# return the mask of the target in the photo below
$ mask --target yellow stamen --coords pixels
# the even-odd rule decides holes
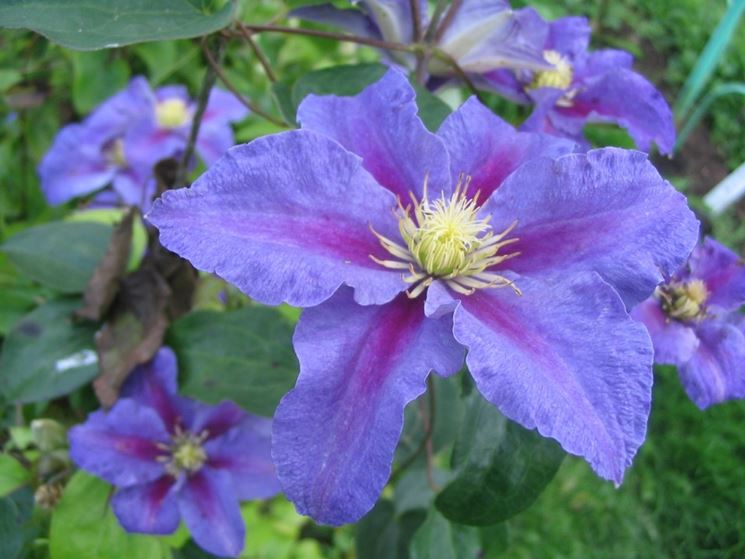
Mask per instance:
[[[672,282],[657,289],[656,294],[661,303],[662,308],[666,315],[671,318],[684,321],[700,319],[706,316],[705,304],[709,296],[705,283],[701,280],[692,280],[687,282]]]
[[[178,128],[185,124],[189,117],[189,110],[186,103],[182,99],[172,98],[157,103],[155,108],[156,118],[159,125],[164,128]]]
[[[566,90],[571,86],[573,79],[573,69],[569,60],[558,52],[553,50],[548,50],[543,53],[545,61],[555,66],[555,69],[535,72],[533,79],[527,89],[537,89],[543,87],[548,87]]]
[[[471,199],[467,195],[471,178],[461,176],[453,194],[448,199],[444,195],[431,202],[428,196],[428,177],[425,177],[422,200],[418,201],[412,192],[413,206],[403,207],[399,199],[397,214],[399,229],[405,247],[383,236],[370,228],[381,244],[396,260],[383,260],[371,255],[371,259],[385,268],[407,270],[402,279],[413,286],[408,292],[409,297],[417,297],[436,279],[441,279],[456,292],[468,295],[477,289],[509,286],[519,295],[519,289],[508,279],[487,269],[515,256],[520,253],[497,254],[502,248],[516,242],[516,238],[504,239],[517,225],[516,221],[501,233],[495,235],[490,224],[491,216],[479,216],[478,193]]]
[[[166,450],[167,454],[157,457],[157,461],[165,464],[166,471],[174,477],[178,477],[182,473],[192,474],[200,470],[207,460],[207,455],[202,445],[204,441],[208,437],[208,433],[205,431],[197,435],[183,431],[178,424],[175,429],[175,433],[170,444],[158,443],[158,448]]]

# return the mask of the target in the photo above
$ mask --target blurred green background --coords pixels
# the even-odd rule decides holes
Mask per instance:
[[[736,558],[745,556],[745,402],[730,402],[701,413],[686,397],[672,369],[658,370],[649,435],[621,489],[598,479],[582,461],[568,457],[552,484],[532,508],[494,529],[494,544],[487,557],[626,558],[642,557]],[[0,35],[0,240],[29,225],[57,219],[70,211],[70,207],[48,208],[40,193],[35,168],[61,125],[85,115],[101,101],[123,87],[132,75],[145,74],[153,84],[184,83],[195,93],[204,74],[198,44],[192,40],[137,45],[121,49],[83,53],[64,50],[31,33],[2,31]],[[637,56],[637,67],[664,91],[671,105],[727,6],[726,0],[542,0],[512,4],[537,6],[546,16],[587,15],[594,24],[594,46],[627,49]],[[689,196],[694,207],[702,208],[698,199],[745,160],[745,98],[735,96],[719,99],[673,160],[656,160],[664,175]],[[296,515],[288,503],[277,499],[265,505],[248,505],[249,543],[246,558],[355,558],[353,528],[323,529]],[[293,83],[303,72],[336,64],[378,59],[374,51],[319,39],[262,34],[260,42],[282,82]],[[226,73],[245,94],[270,112],[277,112],[269,83],[245,44],[234,43],[225,60]],[[0,258],[0,336],[40,296]],[[745,246],[745,204],[740,204],[707,224],[720,240],[741,251]],[[716,71],[712,84],[745,80],[745,34],[740,27]],[[254,22],[267,22],[288,8],[280,0],[243,1],[242,18]],[[236,131],[241,142],[277,130],[267,122],[251,116]],[[592,133],[601,143],[626,144],[625,135],[603,127]],[[495,108],[507,111],[506,117],[518,118],[521,113],[494,99]],[[187,548],[181,553],[185,559],[204,557],[199,550]],[[450,104],[461,97],[447,94]],[[437,418],[447,422],[446,412]]]

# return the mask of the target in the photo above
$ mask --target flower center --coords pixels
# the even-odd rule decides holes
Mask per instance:
[[[118,167],[126,167],[127,165],[124,150],[123,140],[121,138],[117,138],[110,143],[105,149],[105,155],[109,162]]]
[[[441,197],[431,202],[428,198],[426,177],[423,198],[418,202],[412,193],[413,211],[410,205],[404,208],[399,200],[397,211],[400,232],[406,246],[401,245],[373,231],[381,244],[396,260],[381,260],[371,255],[375,262],[387,268],[408,270],[402,279],[413,286],[406,293],[412,298],[418,297],[435,279],[441,279],[455,291],[467,295],[473,293],[476,289],[509,286],[519,295],[519,290],[512,281],[487,269],[519,254],[515,252],[501,255],[497,253],[502,248],[519,240],[515,238],[504,239],[516,225],[516,221],[501,233],[495,235],[490,224],[491,216],[479,217],[478,194],[470,200],[466,194],[470,181],[470,176],[464,180],[462,175],[454,192],[449,198]]]
[[[533,79],[527,89],[536,89],[544,87],[548,87],[566,90],[571,86],[573,79],[573,69],[571,64],[567,58],[556,51],[552,50],[548,50],[543,53],[545,61],[555,66],[553,70],[538,71],[534,73]]]
[[[155,107],[156,119],[159,125],[164,128],[177,128],[185,124],[188,119],[189,115],[187,104],[182,99],[174,98],[158,102]]]
[[[171,440],[170,444],[163,444],[157,445],[167,453],[158,457],[158,461],[165,463],[166,471],[174,477],[178,477],[182,473],[192,474],[201,469],[207,459],[207,455],[202,445],[208,434],[206,431],[198,435],[183,431],[178,425]]]
[[[705,304],[709,294],[705,284],[702,280],[693,280],[688,282],[672,282],[658,288],[656,294],[660,301],[663,310],[668,317],[680,320],[690,320],[701,319],[706,315]]]

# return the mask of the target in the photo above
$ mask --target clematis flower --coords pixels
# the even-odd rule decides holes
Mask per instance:
[[[511,68],[550,69],[550,65],[543,60],[540,46],[529,40],[516,17],[505,0],[465,0],[451,5],[436,23],[436,28],[442,29],[435,36],[435,46],[454,59],[465,72],[478,74],[499,68]],[[339,27],[357,36],[379,39],[407,45],[421,41],[423,34],[430,24],[427,0],[419,0],[419,23],[420,37],[414,36],[414,19],[411,0],[351,0],[354,9],[340,9],[329,3],[295,9],[289,14],[307,20]],[[437,77],[453,77],[453,70],[449,64],[434,56],[429,65],[430,74]],[[413,68],[415,59],[412,54],[386,50],[387,58],[399,64]]]
[[[249,415],[231,402],[209,406],[176,395],[177,368],[175,354],[164,346],[150,362],[137,368],[125,385],[121,399],[107,412],[99,411],[92,413],[84,424],[75,427],[69,432],[71,458],[81,468],[118,487],[112,501],[114,513],[126,531],[153,534],[167,534],[175,532],[182,518],[195,542],[209,552],[221,556],[238,556],[244,544],[245,530],[238,501],[270,497],[280,490],[270,455],[271,420]]]
[[[706,238],[702,245],[696,247],[686,265],[657,289],[653,295],[634,309],[631,315],[645,324],[652,338],[656,363],[676,365],[685,390],[693,402],[702,409],[727,400],[745,397],[745,316],[738,311],[745,303],[745,263],[735,253],[712,238]]]
[[[50,204],[59,204],[79,196],[90,194],[111,184],[112,190],[104,193],[98,201],[105,205],[127,204],[148,208],[155,191],[153,167],[159,160],[180,155],[185,149],[194,111],[194,104],[189,98],[185,88],[178,86],[166,86],[153,92],[144,77],[135,77],[125,89],[103,103],[81,123],[68,125],[61,130],[39,166],[41,186]],[[233,96],[219,89],[212,90],[196,144],[197,151],[209,166],[234,143],[230,122],[241,120],[248,113]]]
[[[159,230],[162,243],[200,268],[220,275],[260,302],[305,307],[293,339],[301,370],[296,386],[282,400],[274,417],[273,456],[284,491],[301,512],[327,524],[356,521],[372,507],[388,479],[406,405],[424,392],[429,372],[452,376],[466,362],[480,392],[509,418],[560,442],[566,451],[584,457],[599,475],[619,483],[644,437],[650,402],[652,348],[645,330],[624,309],[648,297],[667,271],[678,269],[695,243],[698,226],[683,197],[661,178],[643,153],[612,148],[572,154],[573,144],[551,136],[518,132],[472,98],[446,119],[435,135],[418,118],[414,92],[403,75],[392,69],[383,78],[354,97],[308,96],[298,110],[302,129],[265,137],[232,149],[189,188],[167,192],[155,204],[148,218]]]
[[[549,71],[511,70],[500,69],[484,75],[482,83],[516,102],[535,105],[534,111],[524,125],[525,130],[540,131],[570,138],[584,143],[583,128],[587,122],[606,122],[615,123],[625,128],[641,150],[648,151],[654,141],[662,154],[671,154],[675,143],[675,129],[671,110],[661,93],[641,75],[632,70],[633,57],[623,50],[605,49],[592,52],[588,50],[591,29],[586,18],[576,17],[564,17],[552,22],[545,22],[533,8],[526,8],[518,11],[516,16],[536,44],[541,46],[546,61],[554,66]]]

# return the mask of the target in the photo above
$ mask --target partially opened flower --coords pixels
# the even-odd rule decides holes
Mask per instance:
[[[155,192],[154,166],[161,159],[180,156],[186,146],[194,111],[194,104],[189,98],[185,88],[178,86],[166,86],[153,92],[144,77],[135,77],[126,89],[104,102],[81,123],[68,125],[61,130],[39,166],[40,184],[50,204],[58,204],[111,186],[111,191],[105,192],[99,201],[103,204],[120,204],[135,205],[147,209]],[[212,90],[196,144],[197,151],[207,164],[211,164],[234,143],[230,122],[244,118],[248,112],[234,97],[219,89]]]
[[[706,238],[701,246],[695,248],[687,265],[658,288],[652,296],[634,309],[632,315],[647,327],[655,347],[655,362],[676,365],[685,390],[696,405],[703,409],[720,402],[745,396],[745,316],[738,311],[745,303],[745,262],[732,251],[711,238]]]
[[[550,69],[550,65],[543,60],[541,48],[524,29],[505,0],[465,0],[451,5],[434,24],[438,32],[434,33],[435,46],[454,59],[465,72],[477,74],[500,68]],[[418,0],[419,24],[419,38],[414,35],[414,17],[411,0],[352,0],[353,9],[340,9],[329,3],[299,8],[290,14],[310,21],[329,24],[343,29],[357,36],[373,38],[406,45],[421,41],[424,34],[432,22],[428,15],[428,3],[424,0]],[[451,77],[455,75],[451,64],[435,56],[430,60],[429,73],[436,77]],[[413,54],[390,50],[385,52],[391,60],[412,68],[415,60]]]
[[[517,12],[517,17],[525,29],[530,29],[535,41],[539,43],[546,60],[554,66],[549,71],[509,70],[497,70],[483,76],[483,83],[514,101],[535,105],[534,111],[523,127],[528,130],[541,131],[583,141],[583,126],[589,122],[609,122],[618,124],[626,129],[640,149],[648,151],[654,141],[661,153],[671,154],[675,140],[675,129],[671,110],[661,93],[641,75],[632,69],[633,57],[623,50],[605,49],[590,52],[588,48],[591,31],[587,18],[566,17],[547,23],[530,7]]]
[[[166,347],[160,349],[152,361],[138,368],[127,381],[120,400],[108,412],[98,411],[90,415],[85,423],[70,430],[70,455],[79,467],[115,485],[118,489],[112,500],[112,507],[119,521],[127,531],[154,534],[174,533],[182,518],[196,543],[211,553],[222,556],[238,556],[244,544],[245,528],[239,509],[239,500],[266,498],[278,492],[279,486],[270,456],[270,420],[249,415],[231,402],[210,406],[176,396],[176,356]]]
[[[429,133],[419,118],[412,88],[402,74],[394,70],[353,98],[309,96],[297,112],[303,129],[265,137],[232,149],[188,189],[170,191],[157,201],[148,217],[159,229],[161,242],[202,269],[217,273],[262,303],[310,307],[302,315],[293,340],[302,368],[295,388],[284,397],[274,417],[273,454],[283,488],[301,512],[332,525],[356,520],[371,508],[388,479],[406,405],[423,393],[430,370],[446,376],[460,370],[464,357],[481,393],[508,417],[559,441],[567,451],[584,457],[600,476],[619,483],[644,437],[650,402],[652,349],[644,329],[629,318],[621,298],[631,306],[648,296],[666,273],[679,267],[696,241],[697,223],[681,195],[661,178],[642,153],[613,149],[571,155],[573,144],[545,135],[517,132],[472,98],[445,120],[437,134]]]

